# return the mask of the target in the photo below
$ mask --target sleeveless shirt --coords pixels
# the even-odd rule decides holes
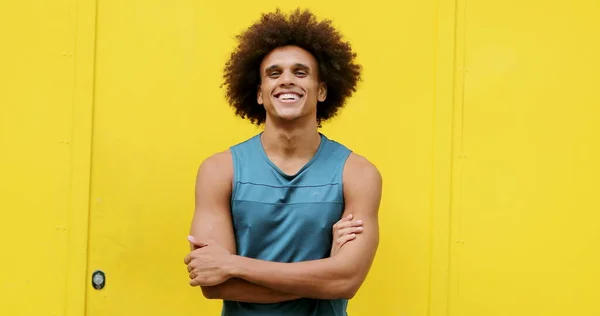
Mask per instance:
[[[238,255],[262,260],[288,263],[320,259],[329,257],[332,243],[332,226],[340,219],[344,209],[342,179],[344,165],[351,152],[348,148],[320,134],[321,141],[315,154],[295,175],[289,175],[280,170],[267,156],[259,134],[247,140],[231,147],[234,169],[231,200],[231,212]],[[303,298],[295,300],[277,303],[263,304],[228,301],[223,302],[222,316],[262,316],[267,315],[290,316],[346,316],[347,300],[343,299],[327,300]]]

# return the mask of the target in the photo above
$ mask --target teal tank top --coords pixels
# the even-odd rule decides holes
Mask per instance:
[[[286,263],[313,260],[329,257],[332,243],[332,226],[341,218],[344,208],[343,199],[342,176],[344,165],[351,151],[344,146],[320,134],[321,142],[313,158],[294,175],[287,175],[271,162],[265,152],[259,134],[230,148],[233,157],[234,171],[231,204],[232,218],[238,255],[269,261],[282,262]],[[289,316],[346,316],[347,300],[343,299],[329,300],[304,298],[295,300],[270,304],[262,304],[228,301],[223,302],[222,316],[262,316],[266,315]]]

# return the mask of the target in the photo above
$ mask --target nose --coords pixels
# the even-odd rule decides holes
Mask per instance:
[[[293,85],[294,83],[295,76],[291,72],[287,71],[285,71],[281,74],[280,79],[280,86],[286,86]]]

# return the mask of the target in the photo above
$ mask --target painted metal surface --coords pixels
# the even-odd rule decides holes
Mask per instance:
[[[600,7],[594,0],[567,3],[438,1],[355,3],[310,1],[304,5],[333,20],[354,46],[365,69],[363,82],[340,116],[324,126],[323,132],[371,159],[384,175],[384,194],[381,212],[381,246],[369,277],[349,306],[350,315],[448,316],[541,315],[597,315],[600,255],[594,250],[600,247],[600,206],[595,196],[598,186],[600,99],[598,95]],[[222,67],[234,45],[234,36],[263,12],[279,7],[286,10],[296,7],[271,1],[255,3],[155,2],[67,0],[55,2],[3,2],[0,6],[0,33],[8,48],[0,51],[0,174],[0,207],[4,221],[0,283],[0,315],[102,316],[137,315],[219,315],[220,302],[205,300],[198,289],[189,287],[183,259],[188,250],[186,237],[193,207],[194,172],[204,158],[256,133],[257,129],[232,115],[220,88]],[[103,285],[94,290],[93,272],[104,272]]]

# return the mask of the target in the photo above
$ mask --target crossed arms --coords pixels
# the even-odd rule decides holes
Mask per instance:
[[[376,168],[363,157],[353,154],[347,160],[343,174],[343,182],[345,201],[345,209],[342,217],[352,214],[354,218],[362,220],[364,231],[351,241],[346,243],[330,257],[324,259],[291,263],[280,263],[249,258],[236,255],[236,248],[230,211],[231,186],[233,174],[231,154],[228,150],[206,159],[199,168],[196,183],[196,205],[191,227],[191,253],[185,258],[192,286],[200,286],[205,298],[260,303],[272,303],[296,299],[301,297],[322,299],[353,298],[366,277],[374,259],[379,241],[378,212],[381,197],[382,179]]]

